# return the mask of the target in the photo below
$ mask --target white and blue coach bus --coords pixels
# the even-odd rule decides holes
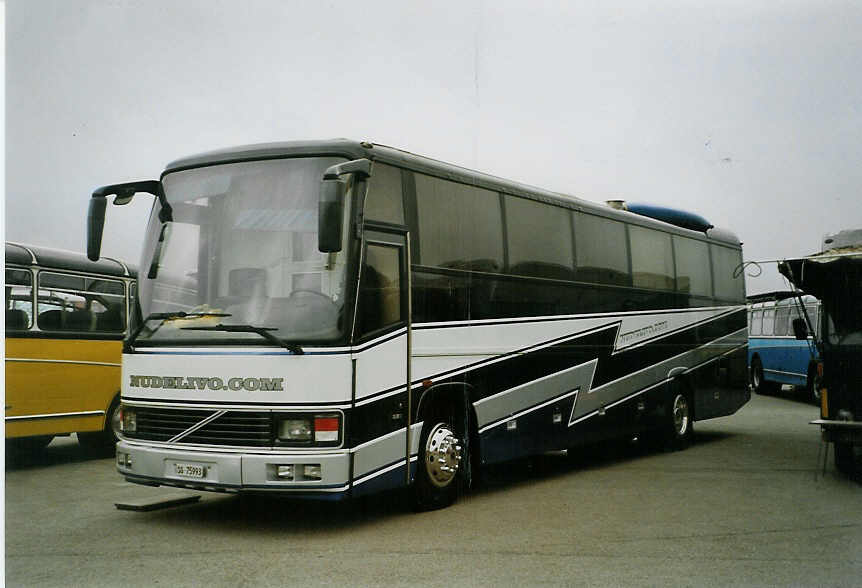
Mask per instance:
[[[93,192],[88,219],[90,258],[98,259],[107,197],[122,205],[141,191],[155,196],[143,250],[135,322],[124,348],[120,442],[117,446],[117,469],[130,482],[218,491],[277,491],[316,498],[341,498],[409,485],[417,509],[443,507],[474,482],[480,466],[536,453],[651,431],[680,446],[688,443],[694,421],[730,415],[749,399],[746,368],[747,324],[740,240],[693,215],[645,206],[636,214],[511,182],[377,144],[336,140],[244,146],[182,159],[170,164],[159,179],[106,186]]]

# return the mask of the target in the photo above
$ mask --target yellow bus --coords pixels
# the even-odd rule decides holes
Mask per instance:
[[[5,242],[5,365],[6,369],[5,426],[7,453],[41,450],[55,437],[76,433],[80,445],[95,449],[112,448],[116,440],[113,422],[118,415],[122,345],[128,327],[129,301],[135,294],[136,270],[120,261],[108,257],[94,263],[82,254],[37,246]]]

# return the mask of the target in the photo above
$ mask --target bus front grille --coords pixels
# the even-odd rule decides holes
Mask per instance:
[[[178,438],[174,442],[182,444],[197,444],[221,446],[240,446],[263,447],[272,445],[272,418],[270,412],[227,411],[199,428]],[[150,407],[136,407],[136,433],[126,432],[124,436],[134,439],[168,442],[219,412],[214,410],[155,408]]]

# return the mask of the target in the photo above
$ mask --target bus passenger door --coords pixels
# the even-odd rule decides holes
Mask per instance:
[[[408,384],[410,377],[410,290],[408,236],[406,231],[366,223],[362,251],[354,332],[355,390],[352,430],[352,437],[360,449],[354,454],[354,477],[355,492],[362,493],[402,484],[409,479],[409,465],[411,440],[410,421],[412,401]]]

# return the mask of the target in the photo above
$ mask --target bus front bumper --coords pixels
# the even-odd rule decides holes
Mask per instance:
[[[827,442],[849,443],[853,445],[857,445],[862,446],[862,421],[844,421],[834,420],[818,419],[810,422],[810,424],[821,426],[822,435],[822,439]]]
[[[251,452],[237,453],[144,445],[121,440],[116,447],[116,462],[118,472],[131,482],[154,486],[163,485],[218,492],[275,491],[326,499],[339,499],[349,490],[350,454],[348,450],[320,452]]]

